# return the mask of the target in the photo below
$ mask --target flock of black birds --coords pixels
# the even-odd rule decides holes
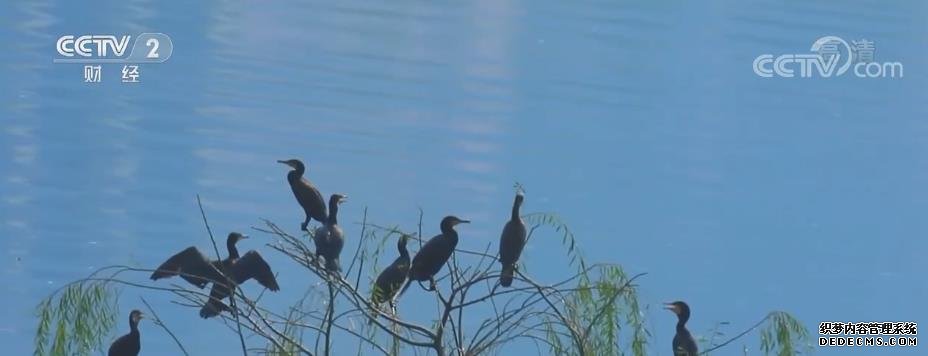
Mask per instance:
[[[249,237],[237,232],[228,234],[226,244],[228,255],[225,259],[212,261],[195,247],[191,246],[170,257],[149,276],[153,280],[178,276],[201,290],[212,282],[209,299],[198,313],[203,318],[215,317],[224,311],[233,312],[222,300],[230,296],[236,286],[252,279],[271,291],[279,291],[279,286],[271,268],[258,252],[253,250],[240,255],[235,244]],[[395,313],[395,302],[414,281],[429,282],[428,291],[434,291],[436,287],[435,277],[449,260],[458,243],[458,234],[453,227],[470,221],[452,215],[442,218],[440,225],[441,233],[429,239],[411,259],[406,246],[410,236],[401,235],[397,245],[399,256],[378,275],[371,296],[371,304],[378,307],[387,302]],[[306,214],[300,230],[307,231],[311,219],[323,224],[312,233],[317,260],[322,259],[327,272],[337,276],[341,272],[339,257],[345,242],[344,234],[337,221],[338,206],[347,200],[347,195],[332,194],[327,205],[319,190],[305,177],[306,166],[298,159],[276,161],[292,168],[287,175],[287,180],[297,201]],[[517,268],[517,263],[527,240],[527,230],[519,211],[525,198],[520,189],[515,196],[510,219],[503,228],[499,248],[499,261],[502,265],[499,282],[502,287],[511,287]],[[674,356],[694,356],[698,354],[695,341],[684,325],[691,315],[687,303],[676,301],[665,306],[678,316],[673,346]],[[108,356],[137,356],[141,348],[138,324],[143,317],[142,311],[134,310],[129,314],[130,332],[114,341],[108,351]]]

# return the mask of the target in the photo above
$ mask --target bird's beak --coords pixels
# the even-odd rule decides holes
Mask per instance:
[[[666,309],[671,311],[676,312],[677,309],[675,305],[671,303],[663,303],[664,305],[663,309]]]
[[[248,235],[243,235],[245,234],[241,235],[241,239],[248,239],[251,237]]]
[[[283,160],[277,160],[277,163],[279,163],[287,165],[291,167],[293,166],[287,161]]]
[[[340,202],[344,202],[348,201],[348,197],[346,194],[345,196],[342,196],[341,200],[340,198]]]
[[[458,224],[459,223],[460,224],[464,223],[462,224],[467,224],[471,222],[470,220],[459,220]]]

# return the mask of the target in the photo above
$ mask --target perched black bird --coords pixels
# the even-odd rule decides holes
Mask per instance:
[[[272,291],[279,291],[279,286],[273,272],[265,260],[255,250],[249,251],[240,257],[235,244],[240,240],[249,237],[233,231],[227,238],[227,247],[229,255],[226,259],[218,262],[219,268],[224,275],[228,277],[223,283],[213,283],[210,293],[210,300],[200,309],[200,317],[207,318],[216,316],[223,310],[231,310],[221,300],[229,296],[233,287],[253,278],[266,288]]]
[[[375,307],[379,307],[383,302],[388,302],[392,310],[394,307],[394,298],[405,280],[410,267],[410,256],[406,247],[409,236],[404,234],[400,238],[397,244],[399,255],[394,261],[381,272],[377,278],[372,293],[371,302]]]
[[[697,344],[692,336],[685,326],[690,316],[690,307],[684,302],[680,301],[676,301],[672,303],[665,303],[665,309],[670,310],[676,314],[678,318],[676,326],[676,333],[673,339],[673,352],[674,356],[698,356]]]
[[[304,164],[299,159],[291,159],[289,160],[278,160],[277,162],[290,166],[294,169],[288,172],[287,179],[296,199],[303,209],[305,213],[305,219],[301,226],[301,230],[308,231],[307,226],[311,218],[321,223],[325,223],[327,219],[326,207],[323,196],[315,186],[308,180],[304,176],[306,169]]]
[[[463,223],[469,223],[470,221],[461,219],[455,216],[447,216],[442,219],[440,226],[442,232],[428,241],[417,253],[413,259],[407,276],[407,280],[400,293],[402,295],[413,281],[430,281],[429,290],[435,290],[435,282],[434,277],[441,269],[450,258],[458,242],[458,233],[454,230],[454,226]]]
[[[339,257],[344,245],[344,234],[337,221],[338,205],[348,200],[346,195],[338,194],[332,194],[329,201],[329,214],[325,223],[314,231],[313,238],[316,249],[316,257],[322,256],[325,260],[325,267],[328,272],[332,273],[336,273],[340,272],[340,268]]]
[[[136,356],[139,354],[141,346],[140,341],[140,334],[138,328],[138,324],[145,314],[138,310],[132,310],[129,315],[130,332],[116,339],[111,345],[108,351],[108,356]]]
[[[505,225],[500,238],[499,255],[500,261],[502,268],[500,279],[500,284],[504,287],[509,287],[512,283],[517,263],[525,245],[527,236],[526,226],[520,216],[520,208],[524,199],[523,193],[519,192],[515,197],[512,209],[511,218]]]

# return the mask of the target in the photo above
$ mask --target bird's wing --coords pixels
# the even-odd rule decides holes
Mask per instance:
[[[434,274],[438,273],[451,256],[453,249],[449,244],[450,242],[443,238],[443,235],[437,235],[428,241],[417,253],[413,260],[410,273],[414,274],[414,277],[421,278],[425,275],[433,276]]]
[[[410,267],[410,260],[408,256],[401,256],[394,260],[391,266],[397,269],[404,277]]]
[[[123,335],[115,340],[111,345],[108,351],[108,356],[119,356],[125,347],[124,345],[127,341],[126,335]]]
[[[392,299],[405,280],[408,272],[410,263],[408,258],[399,257],[390,265],[385,268],[378,277],[375,283],[374,289],[372,292],[372,300],[376,303],[380,303],[387,300]]]
[[[324,225],[317,228],[314,232],[312,238],[316,249],[315,253],[318,255],[326,255],[326,248],[328,245],[329,236],[330,230],[329,232],[328,226]]]
[[[527,232],[524,224],[519,221],[509,221],[505,226],[502,233],[499,246],[500,260],[503,264],[509,264],[514,263],[518,260],[525,245]]]
[[[326,210],[327,208],[325,199],[318,189],[310,182],[306,178],[302,178],[297,184],[293,185],[293,189],[296,197],[301,206],[310,208],[321,213],[321,215],[326,215]]]
[[[315,199],[314,200],[321,203],[322,208],[325,208],[325,199],[318,189],[310,182],[307,179],[303,178],[302,181],[303,183],[308,189],[312,194]]]
[[[150,278],[154,280],[179,275],[188,282],[202,289],[208,283],[212,281],[222,280],[223,276],[196,247],[188,247],[188,248],[174,255],[157,268]]]
[[[232,267],[233,273],[236,283],[240,284],[252,278],[256,279],[261,285],[273,291],[279,291],[279,286],[273,273],[270,267],[258,252],[252,250],[244,254]]]
[[[212,260],[210,263],[215,269],[221,272],[223,268],[223,260]]]
[[[413,258],[411,270],[418,270],[422,265],[427,263],[429,258],[434,254],[438,244],[437,240],[440,235],[429,239],[418,251]]]
[[[327,237],[327,241],[332,254],[336,256],[340,255],[343,248],[344,242],[344,235],[343,231],[339,225],[333,225],[329,234]]]
[[[690,339],[683,342],[678,345],[674,345],[674,356],[697,356],[698,354],[696,343],[694,339]]]

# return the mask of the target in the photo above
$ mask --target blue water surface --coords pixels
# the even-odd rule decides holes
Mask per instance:
[[[200,193],[212,227],[220,237],[233,230],[248,232],[266,217],[295,234],[302,216],[285,182],[286,168],[274,161],[299,156],[309,164],[309,175],[325,194],[341,192],[351,196],[340,212],[350,248],[356,244],[364,208],[373,222],[414,230],[423,208],[427,237],[438,232],[438,219],[452,213],[475,221],[461,228],[461,247],[478,250],[496,242],[509,213],[514,181],[527,188],[525,211],[556,212],[569,224],[588,260],[622,264],[629,273],[649,272],[638,284],[652,338],[649,355],[669,355],[675,320],[659,303],[683,298],[694,308],[690,330],[705,337],[718,322],[729,321],[728,335],[743,330],[772,310],[787,310],[802,320],[816,338],[820,321],[928,321],[925,253],[928,233],[928,90],[928,3],[920,1],[712,1],[706,2],[616,1],[327,2],[283,3],[102,1],[9,1],[0,5],[0,101],[0,292],[0,342],[6,355],[30,355],[35,327],[34,306],[52,291],[104,265],[125,264],[151,268],[185,246],[210,247],[195,201]],[[760,78],[751,68],[759,54],[808,54],[813,41],[827,35],[874,41],[876,62],[895,61],[904,64],[903,78]],[[101,84],[84,83],[80,64],[54,64],[56,40],[62,35],[143,33],[164,32],[173,38],[174,54],[166,63],[141,65],[141,84],[121,83],[119,65],[104,65]],[[169,303],[173,297],[132,288],[122,290],[119,315],[127,315],[145,295],[193,355],[230,355],[240,349],[234,334],[216,321],[201,321],[194,310]],[[269,308],[283,309],[320,281],[265,246],[270,237],[256,232],[241,248],[261,250],[278,273],[283,290],[261,300]],[[568,274],[560,234],[547,230],[531,241],[522,260],[535,278],[551,282]],[[399,310],[425,325],[432,317],[432,298],[417,288],[405,296]],[[178,354],[168,334],[143,322],[144,355]],[[816,348],[819,355],[918,355],[923,348]],[[759,354],[754,333],[717,353],[722,355]],[[336,354],[355,354],[358,341],[347,337],[336,339]],[[502,354],[537,354],[533,344],[518,343],[498,351]],[[123,316],[113,337],[127,330]],[[129,278],[146,283],[142,273]]]

